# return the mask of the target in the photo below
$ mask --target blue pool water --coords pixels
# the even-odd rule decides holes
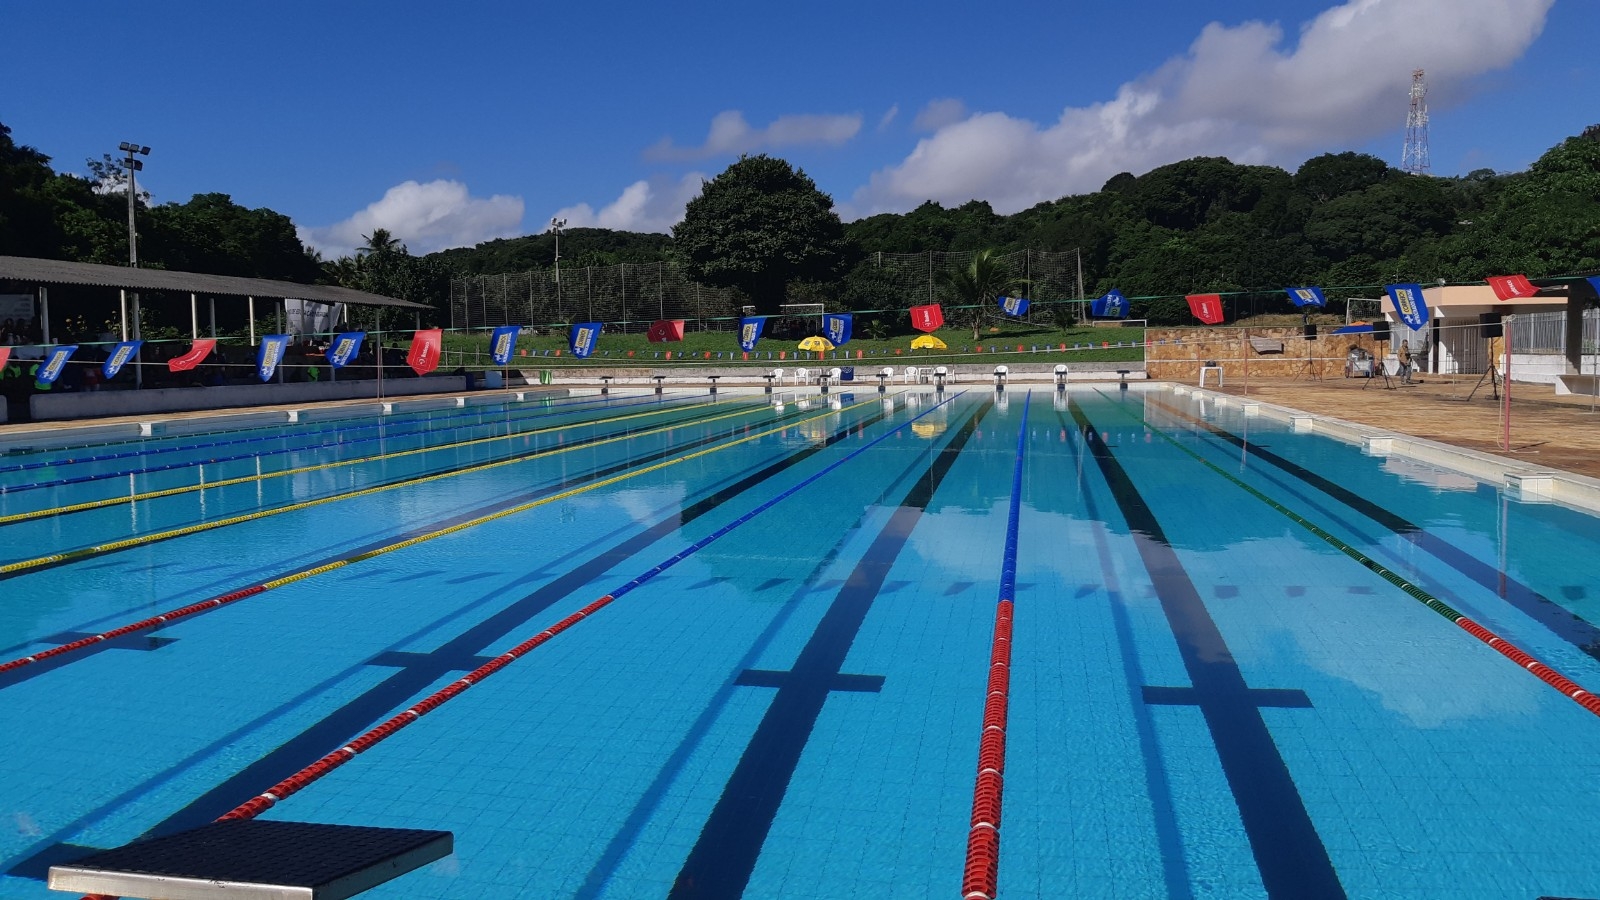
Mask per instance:
[[[26,564],[0,577],[0,663],[248,587],[271,588],[153,629],[0,673],[0,898],[43,898],[49,864],[208,822],[600,597],[619,598],[264,814],[264,818],[452,830],[456,855],[371,891],[372,898],[960,897],[1013,475],[1021,465],[1015,610],[998,883],[1001,898],[1600,898],[1600,719],[1395,585],[1408,582],[1586,688],[1600,689],[1599,522],[1576,509],[1518,501],[1487,485],[1160,390],[1018,390],[755,396],[576,397],[179,435],[0,456],[0,565]],[[64,513],[62,507],[162,491],[177,493]]]

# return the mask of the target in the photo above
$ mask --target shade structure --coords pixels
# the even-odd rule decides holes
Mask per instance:
[[[947,349],[946,343],[931,334],[919,336],[912,341],[911,346],[912,349]]]
[[[804,339],[797,345],[800,350],[823,352],[835,349],[834,344],[825,338],[820,336],[812,336]]]

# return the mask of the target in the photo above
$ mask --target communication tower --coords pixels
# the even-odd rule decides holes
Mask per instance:
[[[1426,101],[1427,88],[1424,78],[1424,69],[1413,70],[1405,142],[1402,155],[1401,169],[1409,174],[1426,175],[1430,167],[1428,140],[1428,115]]]

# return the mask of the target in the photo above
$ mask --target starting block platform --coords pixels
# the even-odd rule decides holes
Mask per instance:
[[[240,820],[219,822],[176,834],[143,840],[49,868],[48,886],[53,890],[155,900],[343,900],[453,853],[453,833],[441,831],[274,821]]]

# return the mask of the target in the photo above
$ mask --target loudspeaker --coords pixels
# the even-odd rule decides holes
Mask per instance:
[[[1480,331],[1480,337],[1484,339],[1503,337],[1502,313],[1497,312],[1479,313]]]
[[[1373,337],[1375,341],[1386,342],[1391,339],[1390,332],[1390,326],[1387,320],[1378,320],[1373,323]]]
[[[1306,323],[1304,326],[1304,337],[1308,340],[1316,340],[1318,336],[1318,325],[1315,323]]]

